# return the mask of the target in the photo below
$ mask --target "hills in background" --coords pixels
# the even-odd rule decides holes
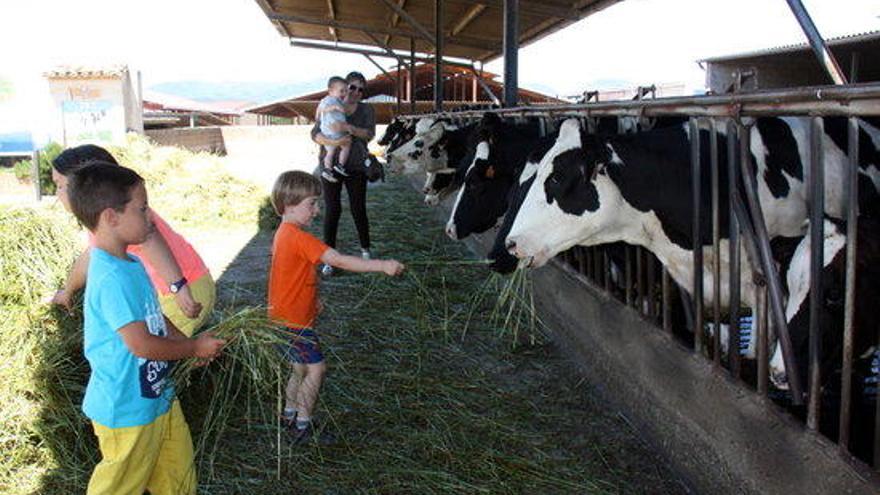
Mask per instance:
[[[260,81],[250,82],[240,81],[236,82],[180,81],[168,82],[152,85],[149,89],[155,92],[178,96],[192,100],[207,102],[234,101],[246,101],[259,104],[310,93],[324,89],[327,80],[321,79],[300,82],[269,82]]]

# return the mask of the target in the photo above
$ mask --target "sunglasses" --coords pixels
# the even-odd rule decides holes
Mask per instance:
[[[361,87],[357,85],[349,85],[348,87],[349,91],[355,91],[359,92],[363,94],[365,89],[366,88]]]

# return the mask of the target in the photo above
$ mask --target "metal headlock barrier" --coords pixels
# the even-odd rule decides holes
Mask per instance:
[[[694,351],[713,360],[715,370],[724,370],[742,382],[745,365],[740,357],[740,325],[748,315],[741,315],[741,249],[745,250],[757,290],[751,320],[757,340],[754,388],[763,398],[770,395],[768,368],[771,329],[775,331],[783,355],[790,386],[790,403],[797,407],[806,403],[806,429],[819,432],[822,394],[820,317],[822,298],[824,183],[825,165],[822,151],[823,117],[847,117],[847,164],[844,182],[844,200],[847,229],[843,348],[837,443],[841,452],[850,454],[851,437],[868,432],[852,432],[852,387],[858,210],[859,116],[880,116],[880,84],[870,83],[763,91],[745,94],[700,96],[462,111],[400,116],[404,120],[434,117],[461,123],[472,122],[491,112],[507,118],[539,119],[543,131],[570,117],[581,119],[592,130],[598,117],[688,117],[692,137],[697,129],[710,130],[709,150],[701,149],[699,138],[691,140],[692,178],[710,174],[711,212],[702,212],[701,180],[693,180],[693,244],[712,251],[713,299],[708,314],[703,303],[704,249],[694,249],[692,297],[680,289],[678,298],[673,297],[674,286],[669,273],[654,256],[641,247],[626,246],[622,285],[613,281],[622,274],[614,273],[608,250],[604,246],[576,247],[559,255],[558,260],[571,266],[592,282],[672,335],[672,314],[676,307],[683,310],[687,327],[693,328],[692,343]],[[800,116],[809,118],[809,163],[803,166],[808,177],[808,214],[811,227],[809,357],[806,363],[796,361],[784,311],[785,296],[770,248],[770,240],[758,196],[750,149],[750,136],[755,117]],[[722,362],[721,323],[721,239],[724,234],[729,242],[729,272],[728,355],[726,363]],[[726,152],[729,203],[720,204],[719,155]],[[873,450],[874,469],[880,468],[880,409],[875,402]],[[702,215],[711,215],[712,231],[711,245],[700,233]],[[725,207],[730,213],[729,232],[721,233],[720,212]],[[704,320],[709,318],[715,330],[709,343],[704,341]],[[719,149],[716,131],[724,128],[728,137],[726,149]],[[807,366],[807,384],[801,383],[799,368]],[[709,171],[700,164],[702,155],[709,152]],[[662,276],[657,300],[657,271]],[[878,332],[872,328],[859,328],[860,332]]]

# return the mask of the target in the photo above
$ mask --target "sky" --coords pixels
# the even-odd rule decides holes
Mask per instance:
[[[370,78],[379,71],[362,56],[291,47],[269,22],[254,0],[45,0],[38,2],[2,1],[0,8],[0,78],[12,83],[20,107],[43,108],[48,91],[40,74],[55,65],[69,63],[122,63],[142,72],[145,87],[164,82],[187,80],[214,81],[312,81],[358,69]],[[709,57],[806,41],[784,0],[626,0],[522,49],[519,54],[520,86],[558,95],[569,95],[625,82],[640,85],[683,82],[693,89],[702,85],[704,74],[695,61]],[[824,37],[880,29],[880,0],[802,0]],[[491,72],[503,73],[501,60],[486,65]],[[381,0],[361,0],[376,2],[377,8],[384,8]]]

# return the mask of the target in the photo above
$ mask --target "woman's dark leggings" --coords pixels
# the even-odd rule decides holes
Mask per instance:
[[[361,247],[368,250],[370,246],[369,227],[366,209],[366,197],[367,181],[365,175],[353,175],[346,178],[340,178],[340,182],[332,183],[321,177],[325,209],[324,228],[324,243],[331,247],[336,247],[337,233],[341,210],[341,190],[344,183],[348,194],[350,209],[358,234]]]

